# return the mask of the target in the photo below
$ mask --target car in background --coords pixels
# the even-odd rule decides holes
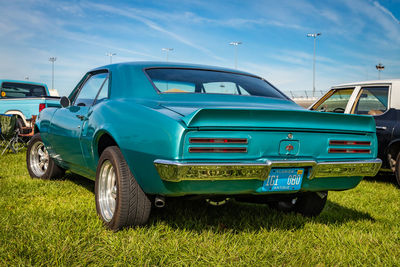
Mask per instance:
[[[41,112],[26,154],[27,167],[31,177],[48,179],[62,175],[67,170],[95,180],[95,198],[98,215],[107,227],[114,230],[147,222],[152,206],[163,207],[168,197],[204,198],[215,202],[227,198],[268,204],[272,207],[298,212],[306,216],[316,216],[323,210],[330,190],[342,191],[356,187],[364,176],[375,175],[382,162],[376,158],[377,148],[374,119],[365,116],[312,112],[299,106],[265,80],[252,74],[230,69],[197,65],[159,62],[134,62],[109,65],[88,71],[69,96],[61,98],[61,108],[47,108]]]
[[[50,96],[49,91],[46,85],[47,84],[32,82],[0,79],[0,114],[16,115],[19,128],[20,127],[32,127],[31,122],[33,116],[37,116],[41,110],[47,107],[59,107],[59,97]]]
[[[382,171],[387,171],[394,172],[398,184],[400,187],[400,79],[394,79],[390,80],[383,80],[369,81],[350,83],[334,86],[323,96],[310,107],[309,109],[324,112],[329,112],[350,114],[371,115],[375,119],[378,142],[378,156],[382,161]]]

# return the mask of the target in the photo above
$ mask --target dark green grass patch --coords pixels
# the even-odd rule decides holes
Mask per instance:
[[[330,192],[327,205],[320,216],[313,219],[294,214],[280,213],[261,205],[232,202],[220,207],[209,206],[204,201],[168,200],[166,208],[153,210],[148,226],[129,229],[114,233],[105,229],[96,215],[94,200],[94,182],[70,173],[65,179],[48,181],[31,179],[26,170],[24,153],[0,156],[0,265],[61,265],[65,266],[102,265],[198,265],[206,266],[249,265],[263,266],[268,265],[382,265],[395,266],[400,264],[400,190],[396,188],[389,177],[365,180],[355,189],[342,192]]]

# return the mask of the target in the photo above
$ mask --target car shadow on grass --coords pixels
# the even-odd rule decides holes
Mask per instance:
[[[229,231],[233,233],[239,233],[245,231],[258,231],[264,229],[272,229],[294,230],[303,228],[306,223],[315,223],[329,225],[338,225],[353,221],[360,221],[364,220],[375,221],[368,213],[362,212],[352,208],[345,207],[337,203],[328,200],[326,205],[320,216],[313,218],[307,218],[295,213],[288,213],[280,212],[270,208],[266,205],[230,201],[226,204],[221,206],[213,206],[200,199],[193,200],[189,200],[185,198],[168,198],[166,201],[167,205],[163,208],[157,208],[153,207],[149,221],[146,227],[151,227],[160,224],[166,224],[175,229],[179,229],[192,230],[201,232],[208,230],[215,232],[222,232]],[[63,178],[85,188],[94,194],[94,181],[69,172]]]
[[[274,230],[272,229],[294,230],[303,228],[306,223],[313,223],[329,225],[338,225],[353,221],[361,221],[363,220],[374,221],[370,214],[346,207],[332,201],[328,201],[326,207],[319,217],[311,218],[307,218],[295,213],[286,213],[277,211],[270,208],[266,205],[241,203],[241,202],[232,201],[223,206],[211,206],[201,200],[183,202],[178,199],[169,199],[168,205],[162,209],[153,208],[149,225],[156,225],[159,223],[166,223],[173,228],[199,231],[210,230],[214,232],[227,231],[238,233],[245,231],[258,231],[263,229]]]
[[[398,186],[396,180],[395,174],[394,173],[386,172],[379,172],[376,176],[372,177],[364,177],[364,179],[365,181],[383,183],[388,184],[392,184],[396,186]]]
[[[94,193],[95,187],[95,183],[94,181],[79,175],[74,173],[67,172],[64,176],[63,179],[70,181],[80,186],[85,188],[89,191],[93,193]]]

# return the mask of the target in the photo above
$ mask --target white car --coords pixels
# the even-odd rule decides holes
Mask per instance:
[[[400,79],[394,79],[390,80],[382,80],[358,82],[338,85],[332,87],[329,91],[313,104],[308,109],[324,112],[329,112],[353,114],[370,115],[374,117],[376,122],[376,131],[378,139],[378,156],[383,162],[381,170],[395,172],[398,185],[400,186]]]

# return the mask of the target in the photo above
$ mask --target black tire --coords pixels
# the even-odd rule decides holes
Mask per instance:
[[[400,189],[400,152],[399,152],[396,159],[395,170],[395,174],[397,185]]]
[[[319,215],[322,211],[325,206],[327,200],[328,192],[306,192],[298,197],[294,205],[294,210],[304,216],[309,217],[314,217]]]
[[[41,138],[40,133],[36,133],[31,139],[28,144],[26,155],[26,162],[29,175],[33,178],[49,179],[62,177],[65,173],[64,169],[56,165],[55,163],[48,154],[46,149],[43,143]],[[44,153],[44,156],[39,156],[40,153]],[[41,164],[44,164],[41,168]]]
[[[293,200],[284,200],[282,201],[271,201],[267,202],[268,206],[272,209],[282,212],[288,213],[294,211],[295,205],[293,204]],[[295,198],[294,200],[296,200]]]
[[[268,206],[273,209],[284,213],[297,212],[307,217],[311,217],[318,216],[322,211],[326,203],[327,199],[327,192],[306,192],[292,199],[276,201],[267,202]]]
[[[98,164],[96,174],[95,191],[96,209],[99,216],[105,224],[107,228],[116,231],[126,227],[141,225],[145,224],[150,216],[151,206],[151,201],[138,184],[131,172],[120,150],[117,146],[110,146],[105,149],[101,155]],[[112,188],[106,188],[111,185]],[[115,181],[110,181],[111,178]]]

